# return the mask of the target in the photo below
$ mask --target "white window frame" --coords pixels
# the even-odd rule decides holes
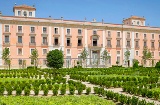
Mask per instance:
[[[31,48],[30,49],[30,56],[32,54],[31,51],[33,49],[35,50],[35,48]]]
[[[66,33],[67,35],[71,35],[71,28],[66,28]],[[70,34],[67,33],[67,30],[70,29]]]
[[[155,34],[153,33],[151,33],[151,39],[155,39]],[[154,38],[152,38],[152,35],[154,35]]]
[[[116,36],[117,38],[121,38],[121,32],[122,31],[117,31]],[[118,32],[120,33],[120,37],[118,37]]]
[[[59,32],[59,27],[54,27],[54,34],[59,34],[60,30]],[[55,33],[55,28],[58,28],[58,33]]]
[[[140,35],[137,31],[135,34],[135,38],[139,38],[139,34]],[[138,37],[136,37],[136,34],[138,34]]]
[[[48,27],[46,26],[42,26],[42,33],[44,34],[48,33]],[[46,33],[43,32],[43,28],[46,28]]]
[[[111,30],[108,30],[107,33],[107,37],[110,37],[111,37]],[[109,32],[110,32],[110,36],[109,36]]]
[[[20,49],[20,48],[18,48],[17,49],[17,55],[19,55],[18,53],[18,49]],[[21,47],[22,51],[22,54],[21,55],[23,55],[23,48],[22,49]]]
[[[146,33],[144,33],[143,34],[143,39],[147,38],[147,34]],[[144,37],[145,34],[146,34],[146,37]]]
[[[33,16],[33,12],[31,11],[29,11],[29,17],[32,17]],[[30,14],[31,12],[31,16]]]
[[[8,25],[9,27],[9,33],[10,31],[10,25],[8,24],[4,24],[4,32],[7,32],[5,30],[5,26]]]
[[[135,53],[137,57],[138,56],[139,56],[139,51],[137,49]],[[138,54],[137,53],[138,51]]]
[[[67,56],[71,56],[71,49],[66,49],[66,53]],[[68,51],[67,50],[70,50],[70,53],[68,55]]]
[[[116,52],[117,56],[120,56],[121,55],[121,51],[117,50]],[[118,51],[119,53],[120,54],[117,53]]]
[[[80,28],[77,29],[80,30],[81,30],[81,34],[78,33],[78,35],[82,35],[82,29]]]
[[[42,55],[48,55],[47,54],[47,48],[43,48],[42,49]],[[43,52],[44,49],[46,50],[46,54],[44,54],[44,50]]]
[[[22,34],[23,32],[23,26],[21,25],[17,25],[17,33],[18,31],[18,27],[21,26],[22,26]]]
[[[32,33],[31,28],[32,27],[34,27],[34,34],[35,32],[35,26],[30,26],[30,33]]]
[[[18,16],[20,16],[22,15],[22,11],[18,10],[17,13]],[[19,14],[20,11],[20,15]]]

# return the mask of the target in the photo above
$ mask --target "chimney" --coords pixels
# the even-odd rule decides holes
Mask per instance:
[[[104,20],[102,18],[102,24],[104,24]]]
[[[0,16],[2,16],[2,12],[0,10]]]
[[[93,19],[93,22],[96,22],[96,19]]]

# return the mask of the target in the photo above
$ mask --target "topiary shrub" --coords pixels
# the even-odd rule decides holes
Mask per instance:
[[[133,59],[133,69],[135,69],[139,67],[139,65],[138,67],[139,61],[135,59]]]
[[[62,95],[66,94],[66,86],[67,85],[63,84],[60,90],[61,94]]]
[[[86,90],[86,94],[89,95],[91,91],[91,87],[88,87]]]
[[[156,64],[155,69],[156,67],[159,71],[160,69],[160,62],[159,60]]]
[[[38,95],[39,93],[39,87],[34,87],[34,91],[35,95]]]
[[[25,96],[29,96],[30,94],[30,89],[26,87],[24,90],[24,94]]]

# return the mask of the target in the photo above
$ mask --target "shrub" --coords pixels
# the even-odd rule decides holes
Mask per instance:
[[[24,90],[24,92],[25,96],[29,96],[30,94],[30,89],[26,87]]]
[[[134,59],[133,60],[133,69],[140,67],[138,66],[139,62],[138,60]]]
[[[66,94],[66,86],[67,85],[63,84],[60,90],[61,94],[62,95]]]
[[[155,68],[160,69],[160,62],[159,60],[156,64]]]
[[[39,93],[39,87],[34,87],[34,91],[35,95],[38,95]]]
[[[91,91],[91,87],[88,87],[86,90],[86,94],[89,95]]]
[[[83,91],[83,87],[78,87],[78,95],[81,95]]]
[[[45,96],[47,96],[49,91],[47,86],[43,91]]]
[[[0,95],[4,95],[3,94],[5,90],[4,86],[2,84],[0,87]]]
[[[159,92],[155,91],[153,94],[154,99],[158,100],[159,96]]]
[[[57,96],[58,92],[58,88],[55,87],[52,89],[53,95]]]
[[[69,85],[69,91],[71,95],[74,95],[75,91],[75,87],[73,85]]]
[[[22,90],[19,86],[16,90],[16,95],[21,95],[22,91]]]

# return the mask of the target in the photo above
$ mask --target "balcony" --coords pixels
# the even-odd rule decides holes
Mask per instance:
[[[73,36],[69,33],[68,33],[64,36],[68,37],[72,37]]]
[[[104,46],[103,45],[103,44],[88,44],[88,47],[92,49],[99,49]]]
[[[29,46],[36,46],[36,42],[29,42]]]
[[[23,46],[23,43],[22,42],[18,42],[17,41],[16,46]]]
[[[131,45],[126,45],[126,48],[131,48]]]
[[[109,35],[105,38],[109,39],[112,39],[111,35]]]
[[[22,35],[25,34],[21,31],[23,30],[17,30],[19,31],[15,34],[18,35]]]
[[[10,46],[10,42],[5,42],[4,40],[3,44],[5,47],[9,47]]]
[[[147,41],[147,37],[144,37],[143,41]]]
[[[135,45],[135,49],[138,50],[140,49],[140,46],[139,45]]]
[[[66,45],[65,43],[66,47],[71,47],[72,45],[72,43],[66,43]]]
[[[60,37],[60,34],[57,32],[56,31],[53,35],[53,37]]]
[[[147,49],[148,48],[147,44],[146,46],[143,46],[143,49]]]
[[[48,42],[42,42],[41,46],[48,46]]]
[[[79,47],[83,47],[83,44],[81,43],[77,43],[78,48]]]
[[[116,45],[116,48],[121,48],[121,45]]]
[[[54,48],[55,47],[59,47],[60,45],[60,43],[53,43]]]
[[[151,46],[151,50],[155,50],[155,46]]]
[[[108,48],[112,48],[112,45],[111,44],[107,44],[106,48],[107,47]]]

